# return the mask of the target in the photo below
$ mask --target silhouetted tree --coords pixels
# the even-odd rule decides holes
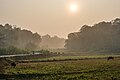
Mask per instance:
[[[17,48],[23,49],[27,48],[27,47],[31,49],[30,46],[27,45],[32,44],[32,49],[34,49],[40,46],[41,38],[41,36],[37,33],[32,33],[31,31],[23,29],[22,31],[22,29],[15,26],[15,27],[9,24],[4,24],[6,25],[0,25],[0,47],[4,47],[3,46],[6,48],[10,46],[13,46]],[[33,46],[34,45],[36,46]]]
[[[68,35],[68,39],[65,42],[65,46],[68,50],[72,50],[84,52],[90,52],[92,51],[97,52],[95,51],[104,52],[120,52],[120,19],[118,18],[114,20],[113,20],[110,22],[104,22],[104,21],[99,23],[92,26],[85,25],[81,27],[80,31],[79,32],[71,33]]]

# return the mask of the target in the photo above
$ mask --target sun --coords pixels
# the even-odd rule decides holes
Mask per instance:
[[[69,10],[74,13],[78,11],[78,5],[75,3],[71,3],[69,6]]]

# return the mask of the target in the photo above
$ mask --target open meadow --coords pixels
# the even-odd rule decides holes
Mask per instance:
[[[106,56],[104,57],[96,57],[96,59],[94,55],[94,58],[89,56],[88,58],[86,57],[81,58],[79,55],[79,57],[77,56],[73,56],[68,57],[57,57],[49,58],[41,60],[37,59],[39,61],[34,60],[28,61],[20,61],[18,62],[16,67],[15,68],[10,66],[5,67],[5,73],[0,75],[0,78],[3,79],[7,79],[7,78],[11,80],[120,80],[120,58],[116,56],[113,60],[107,60]]]

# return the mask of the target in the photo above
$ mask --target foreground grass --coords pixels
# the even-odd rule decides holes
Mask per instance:
[[[97,55],[99,54],[95,55],[96,54],[92,55],[86,55],[82,56],[84,55],[80,56],[58,56],[46,58],[43,58],[33,59],[33,61],[36,60],[43,61],[56,60],[66,60],[79,59],[81,60],[86,59],[99,59],[106,58],[110,56],[115,57],[120,57],[120,55]]]
[[[70,61],[50,62],[46,62],[24,63],[19,63],[16,68],[8,67],[7,66],[5,75],[0,75],[1,78],[7,77],[19,80],[120,80],[120,58],[116,58],[113,60],[108,61],[105,59],[98,59],[82,60]]]

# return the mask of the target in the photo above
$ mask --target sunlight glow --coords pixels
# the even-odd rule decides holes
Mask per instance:
[[[72,3],[72,5],[71,3],[69,7],[70,11],[74,13],[78,11],[78,5],[76,3]]]

